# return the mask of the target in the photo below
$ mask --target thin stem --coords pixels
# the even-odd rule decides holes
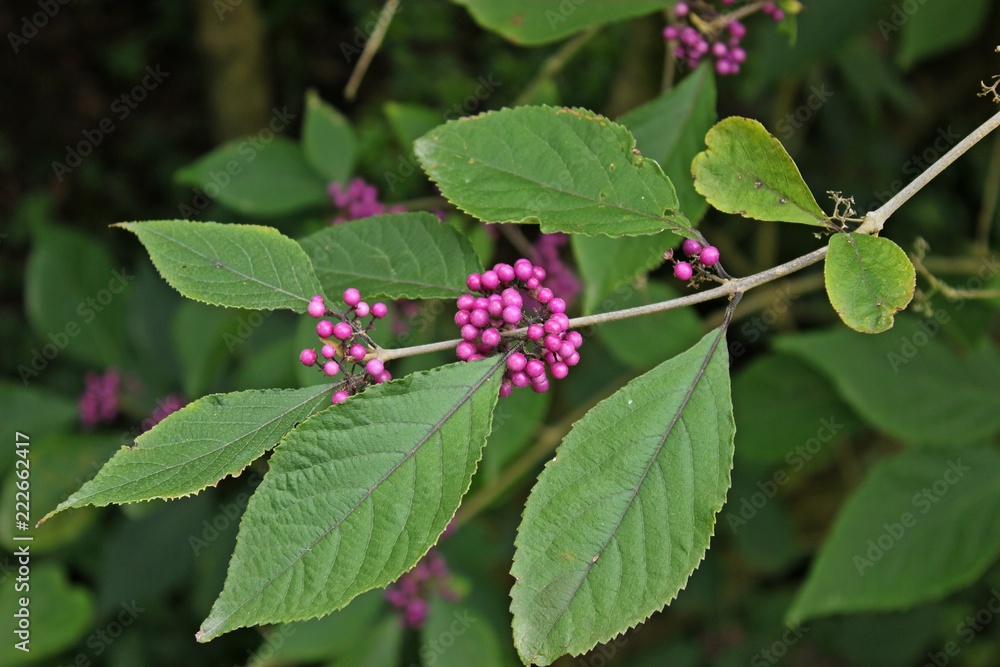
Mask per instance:
[[[881,231],[887,219],[900,207],[947,168],[962,155],[1000,125],[1000,111],[960,142],[876,211],[870,212],[865,218],[865,222],[857,231],[863,233],[876,234]]]
[[[520,106],[531,102],[534,98],[541,86],[558,74],[585,44],[599,32],[601,26],[595,26],[586,30],[571,40],[567,41],[560,49],[547,59],[537,74],[511,105]]]
[[[377,20],[375,29],[369,38],[345,88],[345,97],[352,102],[356,96],[361,83],[374,57],[382,43],[392,20],[399,9],[400,0],[387,0]]]

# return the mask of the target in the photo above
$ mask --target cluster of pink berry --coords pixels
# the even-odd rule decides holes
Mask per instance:
[[[683,25],[671,25],[664,28],[663,37],[673,43],[673,55],[693,70],[707,54],[715,59],[715,70],[720,75],[736,75],[748,55],[740,45],[747,28],[737,19],[725,21],[723,30],[714,29],[724,16],[703,1],[699,2],[677,2],[673,11]],[[777,22],[784,18],[784,12],[772,2],[765,2],[760,8]],[[723,0],[724,5],[733,5],[735,0]]]
[[[121,381],[121,374],[115,369],[111,368],[102,374],[88,372],[85,377],[85,389],[78,401],[78,412],[81,423],[87,429],[93,428],[101,423],[109,423],[115,421],[118,415],[118,398]]]
[[[691,280],[696,266],[709,267],[718,263],[720,258],[719,250],[714,246],[704,246],[699,242],[693,239],[685,239],[682,245],[682,252],[689,257],[692,261],[677,261],[674,265],[674,276],[683,281]]]
[[[360,219],[382,214],[402,212],[406,209],[398,205],[387,207],[379,201],[379,194],[376,187],[367,183],[362,178],[353,178],[345,189],[339,182],[331,182],[328,187],[328,192],[335,206],[341,214],[334,220],[333,224]]]
[[[453,321],[460,327],[462,341],[457,348],[457,356],[464,361],[478,360],[495,353],[509,354],[500,390],[500,397],[509,396],[515,387],[531,387],[536,393],[543,393],[549,389],[548,373],[556,379],[565,379],[571,367],[579,363],[578,348],[584,343],[580,332],[570,331],[565,301],[542,284],[547,276],[545,269],[523,258],[513,264],[498,263],[490,270],[468,276],[466,285],[474,293],[461,295],[457,301],[458,310]],[[527,337],[521,341],[501,333],[515,330],[527,325]]]
[[[419,628],[425,623],[429,607],[428,600],[433,593],[451,601],[457,601],[459,596],[451,587],[451,575],[444,558],[436,549],[431,549],[412,570],[404,574],[393,584],[385,589],[385,598],[392,606],[401,611],[403,624],[409,628]]]
[[[552,290],[561,295],[568,305],[572,305],[576,297],[582,290],[583,286],[580,280],[559,256],[560,249],[569,243],[569,235],[558,233],[541,234],[533,245],[536,255],[535,259],[537,264],[545,268],[547,275],[547,282]]]
[[[382,361],[374,358],[364,362],[368,355],[368,349],[364,343],[376,320],[386,316],[388,309],[384,303],[378,302],[371,305],[362,300],[359,290],[353,287],[345,290],[342,297],[347,308],[343,313],[327,309],[323,296],[317,295],[312,298],[307,309],[311,316],[320,320],[316,326],[316,332],[323,344],[319,354],[312,348],[303,349],[298,358],[306,367],[317,366],[327,377],[335,377],[343,371],[346,378],[341,382],[342,388],[333,393],[331,400],[333,404],[343,403],[349,396],[356,393],[373,381],[378,384],[392,380],[390,372],[386,370]],[[326,316],[334,317],[340,321],[335,323]],[[363,371],[356,370],[363,362]],[[363,320],[370,317],[368,323],[364,325]]]

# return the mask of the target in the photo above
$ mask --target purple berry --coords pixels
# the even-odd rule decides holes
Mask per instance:
[[[333,326],[332,333],[338,340],[348,340],[353,334],[353,328],[348,322],[341,322]]]
[[[337,350],[335,346],[328,344],[324,344],[321,350],[321,353],[324,358],[331,359],[336,356]]]
[[[380,319],[384,318],[388,314],[388,309],[385,303],[379,302],[375,302],[371,307],[371,313],[375,318]]]
[[[540,281],[533,276],[524,282],[526,286],[529,290],[537,290],[540,285]]]
[[[567,306],[566,301],[558,297],[554,297],[550,302],[549,307],[552,313],[556,314],[560,314],[565,313]]]
[[[492,290],[499,286],[500,280],[496,272],[491,270],[487,270],[481,276],[481,284],[484,289]]]
[[[540,282],[545,280],[547,276],[547,272],[543,267],[539,266],[534,266],[532,270],[532,277]]]
[[[663,35],[664,39],[669,40],[676,40],[678,36],[678,29],[674,26],[666,26],[663,31]]]
[[[701,243],[693,239],[685,239],[682,245],[682,251],[689,256],[695,256],[699,254],[703,247]]]
[[[392,380],[392,375],[388,370],[384,370],[383,372],[378,375],[374,377],[376,383],[381,384]]]
[[[522,312],[520,308],[513,306],[508,306],[502,310],[502,317],[505,322],[516,325],[522,319]]]
[[[523,281],[526,281],[532,277],[533,270],[533,266],[529,260],[522,258],[516,261],[514,265],[515,277]]]
[[[566,378],[569,372],[569,368],[567,364],[562,362],[557,363],[552,365],[550,371],[553,377],[560,380]]]
[[[707,266],[711,266],[717,263],[720,258],[719,250],[713,246],[706,246],[701,252],[699,258],[702,263]]]
[[[323,372],[328,376],[333,376],[337,375],[340,371],[340,367],[338,363],[334,361],[327,361],[323,366]]]
[[[556,333],[551,333],[544,338],[544,347],[551,352],[558,353],[562,347],[563,341]]]
[[[474,310],[476,299],[472,294],[463,294],[458,298],[456,303],[457,307],[460,311],[469,311]]]
[[[378,359],[372,359],[367,362],[365,368],[366,372],[373,377],[378,377],[385,370],[383,362]]]
[[[514,386],[520,388],[527,387],[531,382],[529,376],[525,372],[521,371],[522,372],[516,372],[511,375],[511,381]]]
[[[527,333],[529,339],[535,341],[542,339],[545,335],[544,326],[537,324],[532,324],[528,326]]]
[[[335,327],[329,320],[322,320],[316,324],[316,333],[321,338],[329,338],[333,334]]]
[[[746,32],[746,28],[741,22],[734,20],[729,23],[727,27],[731,35],[736,38],[740,39],[745,36]]]
[[[478,291],[482,288],[482,284],[480,275],[475,273],[469,275],[467,279],[466,284],[469,289],[473,291]]]
[[[331,404],[341,404],[345,402],[349,397],[349,392],[342,390],[334,393],[331,398]]]
[[[569,331],[565,337],[566,342],[570,343],[576,348],[580,348],[583,343],[583,336],[577,331]]]
[[[370,306],[366,302],[362,301],[355,306],[354,311],[358,318],[363,318],[368,317],[371,311]]]
[[[693,268],[691,264],[687,262],[678,262],[674,268],[674,274],[676,278],[683,281],[690,280],[693,275]]]
[[[542,287],[536,293],[535,297],[538,302],[542,304],[546,304],[550,302],[554,297],[552,290],[548,288]]]
[[[494,328],[489,328],[482,332],[482,340],[484,344],[494,347],[498,346],[501,340],[500,332]]]
[[[533,383],[531,386],[533,392],[541,394],[547,392],[549,388],[549,383],[546,381],[535,384]]]
[[[308,348],[301,351],[299,358],[301,363],[306,366],[312,366],[316,362],[317,358],[317,354],[314,349]]]
[[[490,316],[495,318],[501,316],[505,306],[502,299],[497,295],[491,295],[499,298],[495,299],[491,299],[488,304],[487,311],[490,315]]]
[[[367,350],[364,345],[358,344],[352,344],[349,349],[349,354],[354,360],[358,362],[362,361],[367,354]]]
[[[520,352],[515,352],[508,357],[507,364],[507,368],[514,372],[518,372],[524,370],[528,362],[526,356]]]
[[[315,318],[319,318],[324,316],[326,312],[325,304],[322,296],[318,295],[313,297],[308,306],[307,310],[310,315]]]
[[[564,341],[558,352],[559,356],[564,359],[569,357],[576,352],[576,348],[572,344],[567,341]]]
[[[737,63],[741,63],[745,61],[747,56],[745,50],[739,47],[735,47],[730,51],[730,55],[731,61]]]
[[[510,306],[514,306],[519,308],[523,306],[523,298],[517,290],[513,288],[506,288],[502,294],[502,302],[505,307]]]
[[[489,325],[490,317],[489,313],[485,310],[477,309],[470,313],[470,324],[479,328],[484,328]]]
[[[474,341],[480,336],[480,329],[472,324],[467,324],[461,327],[460,332],[461,338],[466,341]]]
[[[513,388],[513,384],[508,380],[506,379],[502,381],[499,393],[500,398],[505,398],[511,395]]]
[[[464,361],[469,361],[476,352],[475,346],[470,342],[464,341],[457,346],[456,351],[458,358]]]
[[[537,359],[531,359],[526,365],[524,371],[529,377],[534,378],[544,375],[545,371],[545,364],[541,361]]]
[[[516,276],[514,268],[507,264],[497,264],[494,268],[494,270],[501,282],[508,283],[512,282]]]
[[[343,297],[345,304],[352,307],[357,305],[361,300],[361,295],[358,289],[354,288],[348,288],[343,292]]]
[[[679,2],[674,5],[674,10],[677,16],[682,17],[688,15],[690,11],[690,9],[686,2]]]
[[[561,320],[555,317],[550,317],[544,324],[544,329],[547,333],[552,334],[556,334],[561,333],[564,329]]]
[[[580,356],[578,352],[574,352],[572,355],[567,358],[562,359],[566,365],[571,367],[577,365],[580,360]]]
[[[461,310],[456,313],[454,319],[456,325],[461,327],[469,323],[470,317],[470,311]]]

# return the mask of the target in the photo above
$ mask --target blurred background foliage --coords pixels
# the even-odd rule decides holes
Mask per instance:
[[[33,518],[51,509],[136,435],[170,396],[192,400],[207,393],[311,383],[294,361],[311,327],[303,318],[225,310],[185,301],[162,282],[136,240],[107,226],[118,221],[180,218],[270,224],[296,238],[329,223],[335,212],[320,201],[279,216],[213,202],[195,187],[198,160],[222,143],[257,134],[280,115],[282,138],[299,138],[309,89],[349,118],[357,141],[354,174],[377,186],[385,203],[422,207],[436,193],[412,163],[408,142],[444,119],[514,104],[560,44],[520,47],[477,25],[465,9],[449,2],[404,2],[354,101],[343,97],[360,41],[382,5],[368,0],[232,0],[130,3],[107,0],[74,0],[58,9],[26,42],[15,39],[45,3],[12,0],[0,6],[0,30],[7,38],[0,64],[0,309],[0,421],[7,444],[0,454],[0,664],[54,665],[513,665],[507,597],[513,541],[523,502],[540,465],[579,410],[688,344],[719,317],[712,304],[657,323],[608,326],[591,340],[581,368],[553,397],[519,396],[501,404],[496,429],[473,489],[475,512],[441,546],[458,600],[434,597],[424,630],[405,629],[377,591],[322,621],[235,632],[202,646],[193,635],[221,587],[241,511],[267,463],[185,501],[67,512],[34,532],[32,576],[33,650],[27,656],[10,647],[14,604],[13,432],[31,435]],[[730,334],[738,431],[733,486],[707,559],[672,606],[616,641],[562,665],[1000,665],[1000,625],[991,614],[967,643],[962,624],[1000,596],[995,554],[978,552],[978,568],[947,591],[899,610],[816,619],[791,631],[783,623],[834,520],[871,469],[896,454],[958,456],[964,446],[996,447],[998,300],[947,299],[922,278],[916,303],[878,350],[843,330],[815,278],[808,275],[750,296]],[[859,211],[876,208],[997,108],[977,95],[980,81],[1000,72],[1000,2],[806,0],[794,45],[763,16],[748,21],[747,62],[740,76],[718,78],[718,115],[756,117],[786,145],[819,200],[830,189],[855,197]],[[910,253],[925,239],[927,269],[957,288],[998,287],[1000,136],[984,141],[893,217],[886,233]],[[663,14],[603,26],[553,78],[538,82],[527,101],[585,107],[615,118],[660,95],[664,69]],[[810,233],[708,213],[701,227],[735,275],[761,270],[815,248]],[[448,303],[398,303],[386,344],[413,344],[452,336]],[[88,373],[118,373],[118,414],[93,429],[81,423],[77,407]],[[983,531],[1000,532],[998,491],[990,489],[984,517],[938,539],[978,550]],[[678,290],[660,270],[617,295],[621,307],[667,298]],[[512,255],[510,241],[452,214],[448,221],[468,230],[481,256]],[[900,341],[917,345],[895,375],[861,362],[903,350]],[[401,361],[395,376],[451,360],[446,355]],[[66,172],[71,152],[90,135],[94,150]],[[493,90],[470,108],[462,106],[485,80]],[[937,322],[944,335],[919,337],[920,323]],[[146,79],[144,100],[125,100]],[[298,174],[294,155],[281,175]]]

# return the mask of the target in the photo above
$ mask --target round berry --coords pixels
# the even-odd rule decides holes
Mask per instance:
[[[331,404],[340,404],[345,402],[349,397],[349,392],[342,390],[334,393],[331,398]]]
[[[526,365],[524,371],[529,377],[533,378],[543,376],[545,372],[545,365],[540,359],[531,359]]]
[[[338,363],[334,361],[327,361],[323,366],[323,372],[328,376],[333,376],[337,375],[340,371],[340,367]]]
[[[547,380],[536,384],[534,382],[531,386],[533,392],[541,394],[547,392],[549,388],[549,384]]]
[[[385,370],[383,362],[378,359],[372,359],[367,362],[365,368],[366,372],[373,377],[377,377]]]
[[[577,331],[569,331],[565,337],[566,342],[570,343],[576,348],[580,348],[583,343],[583,336]]]
[[[690,11],[689,5],[685,2],[679,2],[674,5],[674,10],[677,16],[682,17],[688,15]]]
[[[569,368],[567,364],[563,362],[559,362],[550,366],[550,371],[553,377],[557,379],[563,379],[567,376],[569,372]]]
[[[333,333],[336,327],[328,320],[322,320],[316,324],[316,333],[321,338],[329,338]]]
[[[491,270],[487,270],[481,276],[481,284],[484,289],[492,290],[499,286],[500,280],[496,272]]]
[[[544,329],[547,333],[552,334],[556,334],[561,333],[564,329],[561,320],[555,317],[550,317],[544,324]]]
[[[489,313],[485,310],[481,309],[476,309],[470,313],[470,324],[479,328],[484,328],[489,325],[490,317]]]
[[[462,326],[460,332],[461,338],[466,341],[474,341],[480,336],[480,329],[472,324],[467,324]]]
[[[464,341],[457,346],[456,351],[458,358],[464,361],[468,361],[476,352],[475,346],[470,342]]]
[[[502,294],[502,302],[506,308],[506,306],[514,306],[519,308],[523,306],[523,298],[517,290],[513,288],[506,288]]]
[[[540,281],[533,276],[526,280],[525,283],[526,287],[530,290],[538,289],[540,285]]]
[[[731,35],[736,38],[740,39],[745,36],[746,32],[746,28],[740,21],[734,20],[729,23],[727,27]]]
[[[384,318],[388,314],[388,309],[385,303],[379,302],[375,302],[371,307],[371,313],[375,318],[380,319]]]
[[[572,344],[567,341],[564,341],[558,352],[559,356],[564,359],[567,358],[576,352],[576,348]]]
[[[340,340],[346,340],[353,335],[353,328],[348,322],[341,322],[332,327],[332,332],[335,337]]]
[[[539,266],[534,266],[532,272],[532,277],[540,282],[545,280],[547,276],[547,272],[543,267]]]
[[[745,61],[747,56],[745,50],[741,48],[737,47],[731,50],[730,55],[731,61],[737,63],[741,63]]]
[[[324,344],[321,350],[321,353],[324,358],[331,359],[335,357],[338,349],[334,346],[329,344]]]
[[[508,357],[507,364],[507,368],[514,372],[518,372],[524,370],[528,362],[526,356],[520,352],[515,352]]]
[[[482,339],[483,343],[492,347],[498,346],[501,340],[500,332],[494,328],[489,328],[482,332]]]
[[[507,264],[497,264],[494,268],[494,270],[501,282],[508,283],[512,282],[515,279],[516,275],[513,267]]]
[[[454,319],[456,325],[461,327],[469,323],[470,317],[470,311],[461,310],[456,313]]]
[[[514,262],[514,269],[516,278],[525,281],[532,277],[533,270],[533,266],[529,260],[522,258]]]
[[[392,380],[392,375],[388,370],[384,370],[383,372],[378,375],[374,377],[376,383],[381,384]]]
[[[552,313],[559,314],[565,313],[567,306],[566,302],[562,298],[556,297],[549,302],[549,307]]]
[[[683,281],[690,280],[693,275],[693,268],[689,262],[678,262],[674,268],[674,276]]]
[[[499,297],[496,299],[491,299],[488,304],[487,311],[490,315],[490,316],[495,318],[501,316],[505,306],[502,299],[497,295],[491,295]]]
[[[580,360],[580,356],[578,352],[574,352],[572,355],[567,358],[564,358],[563,361],[566,365],[571,367],[577,365]]]
[[[366,318],[370,314],[371,310],[369,305],[365,302],[361,300],[354,308],[355,315],[359,318]]]
[[[559,336],[555,333],[551,333],[544,338],[544,347],[551,352],[558,353],[562,346],[563,342]]]
[[[474,310],[476,299],[472,294],[463,294],[458,298],[456,303],[457,307],[460,311],[469,311]]]
[[[720,258],[719,250],[713,246],[706,246],[701,252],[699,258],[702,263],[707,266],[711,266],[717,263]]]
[[[664,39],[669,40],[676,40],[678,36],[678,29],[674,26],[666,26],[663,31],[663,35]]]
[[[478,291],[482,288],[482,284],[480,275],[475,273],[469,275],[467,279],[466,284],[469,289],[473,291]]]
[[[302,350],[300,354],[299,358],[302,364],[306,366],[311,366],[315,363],[317,359],[317,355],[314,349],[308,348]]]
[[[550,288],[542,287],[536,293],[535,297],[538,302],[542,304],[546,304],[550,302],[554,297],[553,293]]]
[[[501,386],[499,392],[499,397],[504,398],[510,396],[513,390],[513,384],[508,380],[506,379],[502,381]]]
[[[527,387],[531,382],[529,377],[526,373],[522,371],[523,372],[516,372],[511,375],[511,381],[514,386],[520,388]]]
[[[344,301],[347,305],[352,307],[357,305],[361,300],[361,296],[359,290],[355,288],[349,288],[344,291],[343,296]]]
[[[695,256],[699,254],[703,247],[701,243],[693,239],[685,239],[682,245],[682,251],[689,256]]]
[[[319,318],[324,316],[326,312],[325,304],[322,296],[316,295],[309,303],[307,310],[310,315],[315,318]]]
[[[535,341],[542,339],[545,335],[545,331],[543,326],[539,324],[530,324],[527,329],[527,334],[529,339]]]
[[[516,325],[522,319],[522,312],[520,308],[513,306],[508,306],[502,310],[502,317],[505,322]]]
[[[359,344],[355,344],[350,346],[349,350],[349,354],[354,360],[359,362],[363,360],[366,355],[367,357],[367,350],[364,345]]]

